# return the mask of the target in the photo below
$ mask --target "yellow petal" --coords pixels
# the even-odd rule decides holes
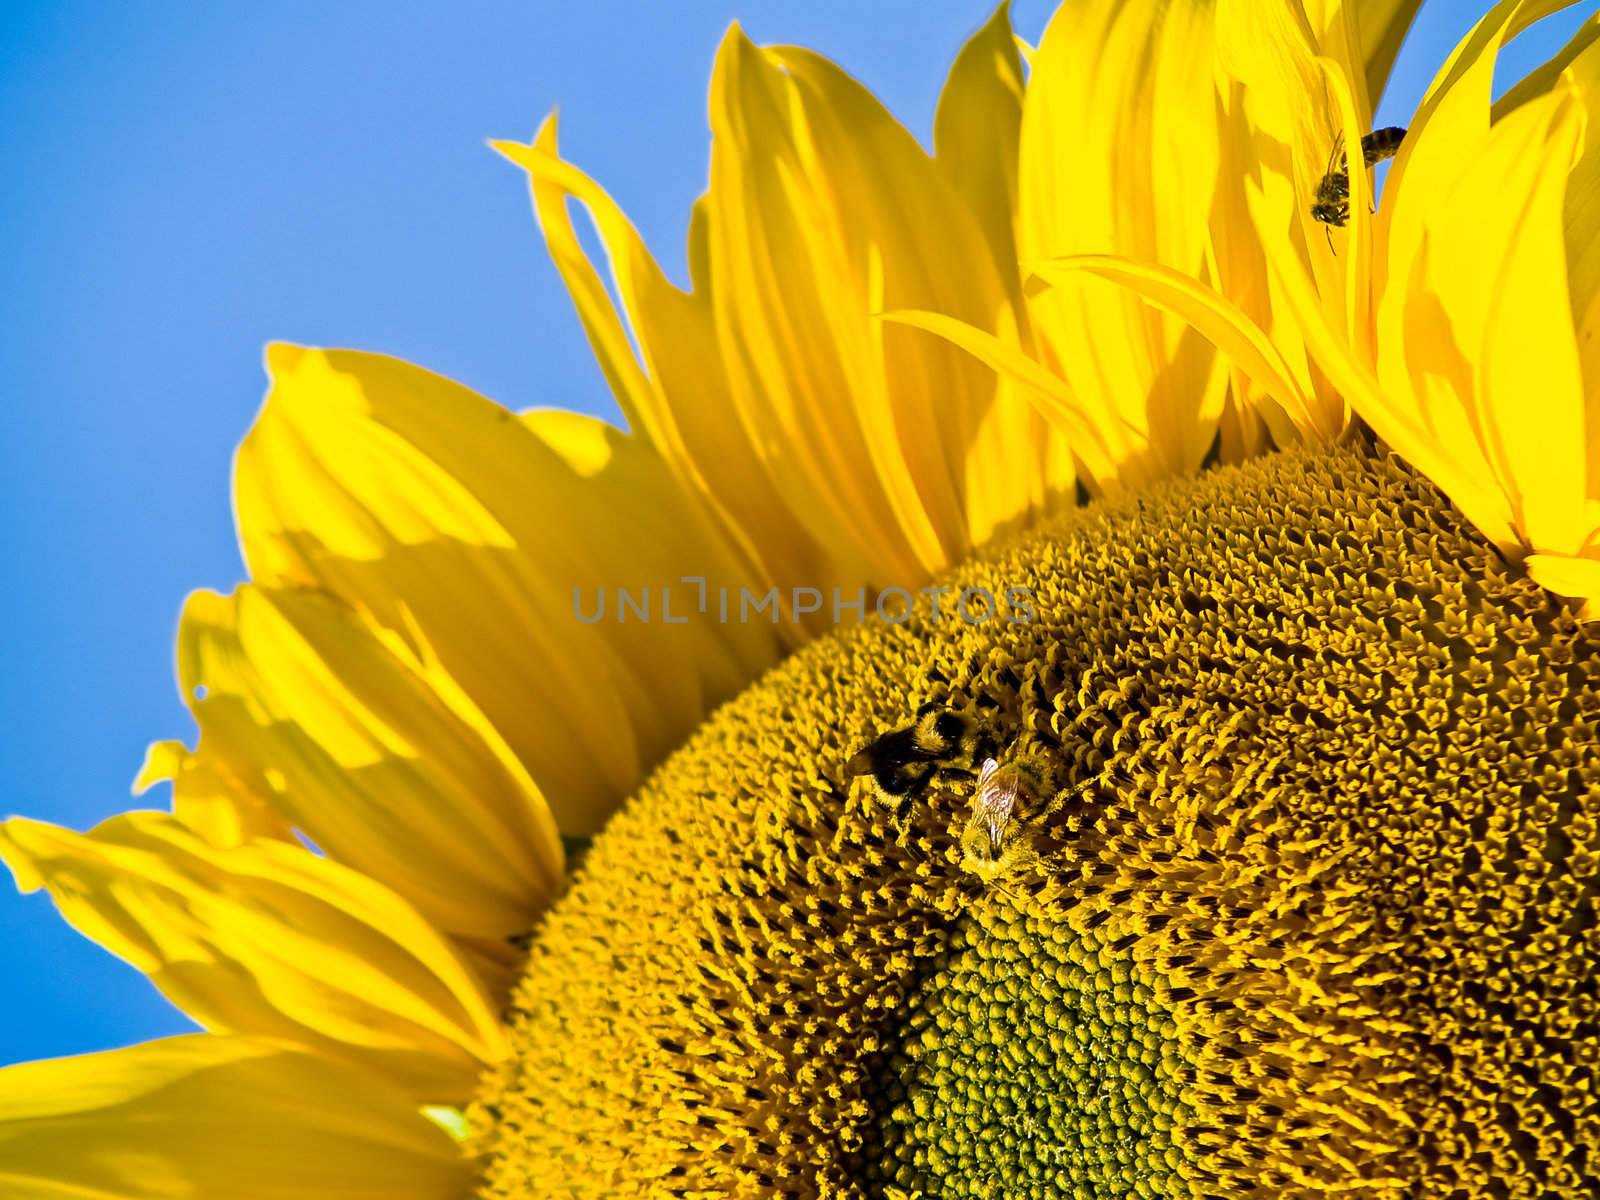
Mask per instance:
[[[571,581],[581,595],[574,601],[587,615],[603,590],[612,602],[606,617],[594,627],[623,660],[637,663],[650,699],[660,710],[648,724],[641,718],[646,761],[651,765],[677,746],[711,708],[732,696],[778,659],[783,638],[769,625],[716,621],[698,608],[699,585],[683,583],[687,570],[720,586],[743,586],[751,579],[719,545],[709,527],[686,504],[663,459],[646,444],[597,419],[561,410],[543,409],[519,415],[524,426],[565,461],[586,487],[588,503],[563,513],[568,535],[578,541],[617,549],[585,576]],[[641,601],[649,619],[631,623],[617,609],[622,595]]]
[[[1218,53],[1229,147],[1214,227],[1219,244],[1220,290],[1265,331],[1303,387],[1316,419],[1299,430],[1341,431],[1349,417],[1346,397],[1328,383],[1308,356],[1305,336],[1281,283],[1292,262],[1313,281],[1311,295],[1322,312],[1317,319],[1370,370],[1368,172],[1351,175],[1351,220],[1338,231],[1316,220],[1311,213],[1325,172],[1335,169],[1344,140],[1356,141],[1370,126],[1370,109],[1360,67],[1359,37],[1351,6],[1334,0],[1218,0]],[[1288,425],[1269,401],[1261,415],[1276,427]]]
[[[1474,31],[1455,65],[1453,85],[1434,97],[1408,159],[1403,153],[1388,238],[1388,283],[1379,307],[1380,379],[1387,406],[1406,409],[1409,421],[1427,431],[1431,444],[1415,462],[1431,475],[1445,458],[1467,482],[1452,487],[1435,475],[1451,496],[1490,537],[1507,509],[1517,536],[1499,543],[1505,548],[1574,553],[1589,535],[1586,483],[1588,446],[1581,372],[1567,291],[1561,204],[1582,137],[1581,110],[1565,89],[1539,97],[1489,125],[1488,88],[1498,42],[1533,6],[1501,6],[1496,31]],[[1493,203],[1486,203],[1481,181],[1495,179]]]
[[[1592,136],[1581,166],[1574,174],[1583,199],[1577,199],[1569,188],[1568,203],[1568,242],[1570,286],[1576,324],[1575,334],[1580,356],[1580,369],[1586,403],[1586,422],[1588,454],[1587,471],[1590,496],[1600,491],[1600,148]],[[1599,92],[1589,91],[1590,131],[1600,130],[1600,113],[1593,110]]]
[[[133,794],[140,795],[159,782],[170,781],[177,775],[189,753],[188,749],[181,741],[166,740],[153,743],[147,747],[146,756],[133,784]]]
[[[1335,393],[1343,397],[1399,455],[1428,475],[1444,492],[1462,506],[1467,515],[1490,540],[1502,545],[1515,543],[1510,510],[1502,493],[1482,491],[1477,482],[1471,446],[1458,441],[1449,447],[1442,446],[1436,430],[1425,425],[1408,404],[1397,401],[1381,387],[1373,366],[1357,359],[1348,342],[1333,325],[1304,263],[1294,256],[1268,255],[1266,259],[1276,292],[1297,328],[1312,359],[1330,382]],[[1252,219],[1261,228],[1269,221],[1269,200],[1258,191],[1249,191]]]
[[[742,423],[729,417],[733,410],[705,280],[707,276],[705,204],[697,204],[691,228],[691,266],[698,281],[695,295],[680,291],[667,279],[620,208],[592,179],[559,157],[556,118],[552,115],[541,127],[532,145],[496,141],[495,148],[528,172],[536,215],[547,247],[571,295],[591,345],[633,430],[650,443],[691,493],[704,503],[729,544],[735,547],[756,578],[794,582],[816,572],[826,555],[784,502]],[[578,237],[567,203],[569,197],[586,206],[606,252],[623,310],[620,314]],[[627,334],[630,330],[643,360],[635,359]]]
[[[1106,424],[1102,415],[1080,401],[1064,380],[1025,355],[1021,348],[945,314],[910,310],[885,312],[882,319],[930,332],[963,349],[980,362],[1020,383],[1046,414],[1067,434],[1072,451],[1085,464],[1096,491],[1117,485],[1117,453],[1107,446],[1104,436]],[[1123,426],[1123,446],[1138,440],[1138,432]]]
[[[1577,0],[1500,0],[1459,44],[1431,83],[1389,176],[1385,189],[1396,193],[1396,203],[1388,228],[1388,257],[1390,261],[1413,262],[1419,257],[1427,199],[1446,193],[1473,164],[1458,157],[1479,144],[1489,128],[1495,63],[1501,46],[1533,22],[1569,6]]]
[[[1286,12],[1299,9],[1316,55],[1330,59],[1340,80],[1362,118],[1361,131],[1363,135],[1371,128],[1371,116],[1398,49],[1420,4],[1418,0],[1316,0],[1278,0]],[[1326,102],[1331,117],[1338,118],[1337,106],[1333,99],[1316,93],[1319,103]]]
[[[172,782],[172,811],[179,820],[213,844],[228,847],[257,837],[293,838],[292,828],[272,806],[272,787],[260,773],[249,779],[227,772],[225,763],[217,756],[197,756],[178,740],[152,742],[133,786],[133,794],[141,795],[160,782]]]
[[[285,841],[260,841],[230,848],[213,847],[162,813],[131,813],[112,819],[86,835],[17,817],[0,824],[0,854],[26,892],[46,888],[73,927],[138,968],[176,1005],[209,1030],[265,1036],[349,1059],[392,1078],[419,1102],[459,1102],[469,1098],[479,1072],[503,1054],[502,1029],[484,986],[445,939],[399,896],[359,873]]]
[[[100,1054],[13,1066],[0,1071],[0,1191],[10,1200],[363,1200],[468,1200],[474,1185],[473,1170],[445,1133],[371,1077],[327,1059],[245,1038],[193,1034]]]
[[[1593,75],[1592,62],[1585,63],[1589,51],[1600,39],[1600,13],[1582,24],[1569,41],[1555,56],[1536,67],[1504,92],[1492,105],[1491,122],[1497,121],[1522,104],[1552,90],[1569,69],[1576,67],[1578,76],[1587,79]]]
[[[1533,580],[1540,585],[1560,595],[1585,601],[1581,619],[1593,620],[1600,616],[1600,557],[1534,553],[1528,556],[1524,564]]]
[[[1324,302],[1363,355],[1366,254],[1370,172],[1349,173],[1351,218],[1344,231],[1336,231],[1311,216],[1322,180],[1371,127],[1371,106],[1357,61],[1359,39],[1349,4],[1310,0],[1220,0],[1218,7],[1219,60],[1227,76],[1240,82],[1258,162],[1244,165],[1260,179],[1258,187],[1270,200],[1270,220],[1257,230],[1268,256],[1290,255],[1307,260]],[[1318,397],[1328,411],[1324,426],[1343,419],[1344,407],[1337,397]]]
[[[1070,280],[1075,272],[1085,271],[1130,288],[1145,299],[1190,323],[1282,405],[1299,427],[1309,432],[1317,432],[1317,411],[1285,361],[1264,333],[1241,311],[1225,297],[1189,277],[1169,269],[1113,257],[1083,255],[1037,264],[1034,276],[1050,285]],[[1337,435],[1338,429],[1320,431],[1325,438]]]
[[[927,255],[925,242],[914,250],[892,240],[869,251],[868,291],[871,325],[879,344],[884,384],[893,404],[911,415],[886,422],[863,422],[868,443],[880,465],[890,460],[885,450],[892,439],[906,445],[929,438],[925,418],[944,434],[962,510],[962,540],[969,548],[986,542],[996,531],[1038,520],[1042,514],[1075,501],[1077,476],[1069,440],[1041,415],[1012,377],[1002,373],[998,380],[951,346],[941,347],[913,333],[884,325],[876,316],[890,304],[945,295],[943,312],[961,314],[950,298],[952,285],[972,311],[993,311],[993,321],[978,336],[1021,344],[1028,332],[1018,326],[1015,260],[1002,264],[1005,294],[983,302],[989,272],[966,256],[946,255],[956,231],[963,250],[969,245],[960,210],[930,214],[923,239],[948,220],[940,255]],[[785,69],[816,80],[819,92],[845,117],[872,98],[830,64],[807,54],[795,62],[792,52]],[[923,287],[914,292],[907,276],[899,271],[918,251],[925,255]],[[906,390],[913,399],[924,389],[939,389],[936,402],[925,411],[901,398]],[[961,368],[957,375],[945,376],[952,353]],[[905,176],[902,167],[890,164],[890,179]],[[887,228],[899,234],[903,228],[886,219]],[[879,202],[892,208],[893,197]]]
[[[1568,87],[1585,113],[1585,138],[1581,156],[1568,178],[1564,214],[1569,294],[1585,395],[1588,399],[1586,428],[1600,432],[1600,15],[1585,23],[1567,46],[1551,63],[1533,73],[1495,104],[1496,122],[1515,108],[1558,87]],[[1600,435],[1589,436],[1587,474],[1592,488],[1600,484]]]
[[[1014,275],[1017,260],[1015,231],[1018,161],[1024,88],[1023,67],[1010,21],[1009,0],[1003,0],[983,27],[963,47],[952,67],[941,93],[934,121],[935,162],[953,188],[964,196],[969,209],[977,216],[1003,275]]]
[[[1350,213],[1344,245],[1344,327],[1353,352],[1364,364],[1374,361],[1371,309],[1371,272],[1374,206],[1371,173],[1361,168],[1347,170]],[[1342,145],[1358,147],[1371,123],[1371,106],[1352,94],[1345,65],[1333,57],[1318,56],[1315,62],[1322,75],[1332,113],[1343,133]],[[1357,156],[1352,152],[1346,156],[1352,164]],[[1340,404],[1340,417],[1344,416],[1345,405]]]
[[[1561,214],[1568,176],[1583,141],[1581,109],[1564,90],[1517,113],[1495,127],[1480,161],[1497,181],[1497,210],[1507,215],[1502,243],[1494,220],[1480,223],[1478,248],[1487,260],[1465,278],[1441,278],[1441,287],[1488,286],[1489,292],[1477,381],[1490,461],[1513,502],[1522,536],[1534,550],[1575,554],[1591,534],[1587,497],[1588,432],[1584,389],[1566,284],[1566,250]],[[1442,257],[1450,252],[1449,236],[1442,229],[1437,244]],[[1445,307],[1453,310],[1455,297],[1447,297]]]
[[[1291,235],[1299,220],[1255,229],[1249,195],[1265,190],[1279,198],[1278,211],[1295,203],[1287,169],[1287,148],[1267,149],[1267,139],[1255,135],[1241,85],[1221,80],[1219,88],[1219,121],[1223,150],[1211,234],[1215,290],[1269,338],[1296,383],[1316,397],[1317,411],[1324,409],[1322,377],[1311,368],[1302,337],[1285,304],[1276,297],[1277,283],[1267,264],[1269,255],[1298,253]],[[1228,402],[1221,419],[1221,462],[1235,462],[1272,444],[1287,446],[1304,436],[1284,410],[1228,356],[1231,378]],[[1277,158],[1277,170],[1267,160]]]
[[[842,565],[846,578],[908,586],[964,555],[972,543],[964,488],[968,450],[997,391],[994,376],[947,344],[882,325],[873,315],[887,308],[913,307],[945,312],[991,332],[1006,321],[1006,292],[978,223],[912,137],[863,89],[830,62],[794,48],[756,48],[735,27],[724,41],[713,76],[711,185],[706,213],[711,297],[735,409],[788,506]]]
[[[934,126],[935,164],[978,219],[998,265],[1018,326],[1018,341],[1024,349],[1031,344],[1017,256],[1018,165],[1025,86],[1024,63],[1031,63],[1033,49],[1011,29],[1009,0],[1002,0],[988,21],[966,42],[953,64],[940,95]],[[1077,472],[1072,453],[1071,420],[1051,423],[1052,407],[1065,389],[1061,381],[1020,354],[1002,356],[1024,364],[1023,377],[1001,368],[996,402],[985,412],[967,455],[966,489],[970,537],[981,545],[998,531],[1070,503],[1076,495]],[[1100,462],[1100,478],[1112,477],[1103,453],[1084,444],[1081,434],[1097,441],[1099,434],[1091,427],[1079,435],[1088,460]],[[972,330],[975,343],[998,344],[998,339],[982,330]],[[995,360],[977,352],[975,357],[993,367]],[[1019,412],[1019,402],[1038,411]],[[1036,389],[1042,375],[1045,391]]]
[[[995,402],[981,414],[965,462],[965,493],[969,534],[974,545],[982,545],[1002,531],[1035,526],[1045,515],[1077,505],[1079,469],[1073,455],[1071,439],[1046,416],[1029,388],[1004,372],[998,377]]]
[[[1420,125],[1430,118],[1437,105],[1453,90],[1463,87],[1476,98],[1486,97],[1490,91],[1484,84],[1492,84],[1492,65],[1500,47],[1536,22],[1572,6],[1579,0],[1498,0],[1494,7],[1484,15],[1447,58],[1426,92],[1414,125]],[[1489,64],[1488,79],[1484,75],[1484,62]]]
[[[246,586],[229,597],[199,591],[187,603],[179,634],[180,679],[202,732],[198,755],[232,774],[265,777],[274,788],[273,805],[330,856],[388,884],[450,934],[503,939],[526,931],[561,883],[562,861],[558,835],[539,791],[498,733],[434,661],[398,638],[372,629],[323,593]]]
[[[662,586],[729,562],[702,518],[665,470],[651,473],[651,501],[662,514],[678,514],[685,542],[697,548],[685,561],[660,563],[629,536],[608,470],[584,474],[511,413],[436,375],[383,356],[279,348],[271,354],[274,384],[262,412],[240,451],[235,486],[242,542],[256,579],[325,587],[384,628],[403,631],[412,625],[536,780],[565,832],[590,834],[710,705],[725,696],[730,658],[754,671],[768,660],[757,630],[703,623],[656,655],[637,655],[614,623],[586,624],[579,619],[574,589],[636,578],[644,562]],[[637,485],[646,473],[630,469],[620,472]]]
[[[396,608],[403,602],[454,674],[526,762],[595,762],[554,780],[541,776],[557,808],[577,791],[577,813],[625,787],[636,770],[637,747],[603,649],[591,655],[591,671],[570,652],[595,639],[570,619],[570,600],[547,581],[550,568],[575,576],[588,557],[577,547],[547,554],[532,526],[558,526],[532,507],[531,481],[542,449],[504,411],[453,383],[400,362],[370,355],[275,346],[268,354],[273,383],[261,413],[239,452],[235,475],[237,519],[250,574],[260,582],[323,586],[391,630],[405,623]]]
[[[529,173],[541,227],[603,366],[629,416],[765,584],[823,589],[910,585],[1001,527],[1071,495],[1070,463],[1057,436],[1012,389],[950,349],[882,326],[874,317],[886,303],[911,299],[956,312],[986,330],[1014,329],[1008,298],[1015,290],[1014,259],[1002,271],[966,195],[862,89],[831,64],[797,50],[754,47],[735,29],[722,49],[713,88],[712,192],[696,206],[690,232],[691,294],[669,284],[622,213],[600,187],[557,156],[554,119],[544,123],[533,145],[495,144]],[[621,307],[614,306],[572,227],[568,198],[587,206],[606,250]],[[978,73],[958,89],[970,105],[995,99]],[[808,617],[805,632],[818,632],[826,623]]]
[[[1091,0],[1059,7],[1041,41],[1028,83],[1021,138],[1018,244],[1024,270],[1049,259],[1078,254],[1113,254],[1198,276],[1206,267],[1212,199],[1217,185],[1220,149],[1212,55],[1212,12],[1204,4],[1130,5],[1118,0]],[[1028,303],[1035,350],[1045,367],[1060,375],[1096,417],[1125,483],[1197,468],[1212,444],[1228,380],[1226,370],[1211,345],[1184,323],[1085,273],[1066,286],[1033,296]]]
[[[1396,57],[1421,5],[1421,0],[1363,0],[1359,5],[1345,5],[1357,9],[1361,59],[1364,65],[1367,96],[1375,107],[1383,93]]]

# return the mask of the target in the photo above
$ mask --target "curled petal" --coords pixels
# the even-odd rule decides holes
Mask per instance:
[[[567,287],[594,352],[633,430],[655,449],[688,490],[710,509],[719,529],[756,576],[790,581],[810,572],[825,554],[784,502],[741,421],[727,419],[733,407],[705,280],[705,207],[696,205],[690,261],[699,284],[692,295],[670,283],[620,207],[595,181],[559,156],[557,119],[553,115],[542,124],[532,144],[497,141],[494,148],[527,172],[537,218],[548,250]],[[607,256],[621,309],[617,308],[578,237],[567,201],[582,203],[592,219]]]
[[[1304,433],[1331,436],[1338,430],[1318,430],[1318,410],[1276,347],[1249,317],[1222,295],[1178,271],[1109,256],[1084,255],[1060,259],[1037,265],[1034,276],[1048,285],[1067,279],[1080,270],[1128,287],[1144,299],[1190,323],[1277,401]]]
[[[133,784],[133,794],[141,795],[160,782],[172,783],[172,812],[182,823],[216,846],[238,845],[253,838],[293,838],[293,827],[272,805],[273,789],[262,771],[251,771],[248,778],[235,773],[232,765],[216,755],[197,755],[179,740],[152,742]]]
[[[1063,379],[1000,338],[941,313],[910,310],[885,312],[882,319],[930,332],[963,349],[979,361],[1019,383],[1044,413],[1066,434],[1073,452],[1086,466],[1097,491],[1116,487],[1118,455],[1106,443],[1106,428],[1101,416],[1082,403]],[[1136,439],[1138,434],[1125,426],[1119,430],[1125,439]]]

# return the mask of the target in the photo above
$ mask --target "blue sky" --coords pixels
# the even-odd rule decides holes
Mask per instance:
[[[962,40],[988,15],[984,0],[672,0],[606,0],[575,5],[504,0],[308,3],[177,2],[143,5],[8,0],[0,12],[0,208],[0,296],[10,297],[0,329],[0,506],[11,551],[0,566],[0,625],[9,635],[0,681],[0,731],[11,781],[3,809],[83,828],[130,805],[127,788],[149,740],[192,734],[172,677],[172,638],[181,598],[194,586],[229,587],[241,574],[227,495],[231,455],[262,396],[261,347],[270,338],[383,350],[439,370],[514,408],[556,404],[612,417],[617,414],[538,239],[519,174],[484,146],[487,136],[523,137],[559,102],[565,151],[611,189],[675,277],[681,278],[687,210],[705,184],[705,92],[713,50],[733,18],[757,40],[804,43],[842,62],[926,141],[942,72]],[[0,881],[0,1063],[116,1046],[188,1027],[139,975],[71,932],[42,897],[20,898]],[[1430,0],[1409,42],[1379,123],[1405,123],[1434,66],[1487,5],[1474,0]],[[1512,79],[1562,43],[1593,2],[1544,25],[1513,47],[1504,76]],[[1018,29],[1037,37],[1052,4],[1017,0]]]

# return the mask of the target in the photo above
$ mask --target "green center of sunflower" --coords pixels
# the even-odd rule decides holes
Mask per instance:
[[[1596,899],[1600,887],[1600,640],[1467,530],[1438,493],[1390,460],[1343,451],[1283,454],[1079,513],[962,566],[950,586],[1030,590],[1033,619],[970,623],[924,604],[909,622],[844,631],[798,654],[709,720],[598,837],[570,891],[537,931],[514,1011],[514,1056],[485,1085],[476,1110],[491,1197],[742,1194],[804,1196],[1594,1196],[1600,1181]],[[897,797],[845,768],[892,730],[915,730],[925,704],[972,723],[999,773],[924,748]]]

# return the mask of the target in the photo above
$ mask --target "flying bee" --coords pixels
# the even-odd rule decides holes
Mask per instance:
[[[1349,190],[1348,159],[1336,141],[1328,166],[1316,189],[1311,215],[1317,220],[1331,227],[1343,227],[1349,220]],[[1372,131],[1360,140],[1365,167],[1369,168],[1397,154],[1406,133],[1406,128],[1390,126]]]
[[[971,773],[991,743],[981,724],[970,714],[929,704],[918,710],[913,724],[880,736],[852,757],[844,768],[850,776],[867,776],[880,802],[896,810],[925,791],[939,772]]]

